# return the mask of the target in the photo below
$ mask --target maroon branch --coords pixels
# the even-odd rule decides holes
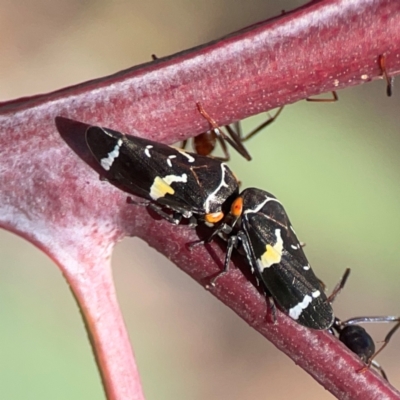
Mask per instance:
[[[250,27],[211,43],[103,78],[48,94],[0,104],[1,183],[0,190],[0,226],[22,236],[39,247],[58,264],[72,289],[85,319],[108,399],[144,399],[126,332],[115,296],[109,261],[113,245],[126,235],[139,236],[203,285],[221,269],[224,252],[219,243],[188,250],[186,243],[199,239],[196,231],[186,226],[174,226],[149,214],[136,206],[126,204],[126,195],[98,178],[97,174],[80,159],[85,157],[82,125],[67,122],[58,116],[85,123],[100,125],[169,143],[187,138],[207,129],[207,123],[197,111],[196,102],[200,102],[221,125],[317,94],[363,83],[382,76],[378,58],[384,54],[388,74],[392,76],[400,72],[400,2],[391,0],[331,0],[311,3],[306,7]],[[304,328],[279,312],[276,325],[269,322],[265,300],[239,270],[234,268],[210,291],[290,357],[337,397],[343,399],[400,399],[400,394],[370,370],[359,374],[362,363],[329,334]],[[61,139],[58,129],[76,153]],[[235,264],[245,269],[239,256]]]

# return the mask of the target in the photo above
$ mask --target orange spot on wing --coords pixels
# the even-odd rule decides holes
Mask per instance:
[[[207,214],[205,216],[205,221],[211,223],[215,223],[220,221],[224,217],[224,213],[222,212],[215,212],[217,213],[213,213]]]
[[[243,199],[240,197],[239,197],[235,199],[236,200],[232,203],[231,210],[231,214],[236,217],[238,217],[242,214],[243,208]]]

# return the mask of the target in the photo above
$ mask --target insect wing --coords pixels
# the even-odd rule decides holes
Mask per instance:
[[[311,269],[299,242],[291,227],[290,222],[282,205],[271,194],[255,189],[248,189],[248,193],[244,195],[245,212],[242,219],[242,227],[245,232],[252,254],[249,258],[253,261],[253,268],[258,279],[267,290],[274,298],[279,306],[292,318],[304,326],[320,330],[327,329],[333,324],[334,318],[333,310],[327,299],[318,279]]]
[[[86,140],[89,148],[106,173],[107,178],[125,191],[156,201],[173,209],[190,215],[194,213],[202,214],[220,211],[225,200],[234,193],[238,192],[238,182],[228,167],[219,161],[211,158],[185,152],[163,144],[140,138],[125,135],[113,130],[97,127],[89,127],[86,133]]]
[[[119,132],[94,126],[90,126],[86,132],[86,142],[92,154],[102,168],[104,175],[108,181],[125,191],[143,197],[148,198],[148,190],[143,189],[150,187],[148,182],[146,182],[146,175],[140,174],[142,166],[137,164],[137,156],[131,149],[124,144],[125,136]],[[136,176],[132,172],[136,172]]]

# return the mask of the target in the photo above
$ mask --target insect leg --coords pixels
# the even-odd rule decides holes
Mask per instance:
[[[374,360],[371,360],[371,364],[375,369],[379,371],[379,372],[386,381],[388,381],[388,378],[384,370],[379,363]]]
[[[305,99],[306,101],[313,102],[334,102],[338,101],[338,96],[336,92],[337,91],[331,91],[332,97],[333,98],[316,98],[310,97]]]
[[[390,77],[387,71],[386,66],[386,56],[383,54],[378,57],[378,60],[379,66],[382,72],[382,74],[386,80],[387,84],[386,91],[388,97],[392,96],[393,90],[394,81],[394,77]]]
[[[181,222],[182,218],[182,214],[178,212],[174,212],[172,216],[164,211],[162,207],[156,204],[149,201],[145,202],[138,202],[129,197],[127,199],[127,203],[130,204],[147,207],[154,211],[155,212],[164,219],[165,219],[171,223],[177,225]]]
[[[266,127],[273,123],[277,118],[280,114],[284,107],[283,106],[278,109],[278,111],[273,116],[269,116],[269,119],[267,120],[263,123],[241,138],[241,142],[245,142],[246,141],[262,130]]]
[[[182,140],[181,149],[186,149],[188,141],[187,139],[183,141]]]
[[[339,281],[329,297],[327,299],[329,303],[333,303],[333,302],[337,296],[341,291],[344,287],[346,283],[351,271],[350,268],[347,268],[344,273],[340,281]]]
[[[216,134],[217,137],[220,142],[225,141],[227,142],[247,160],[251,160],[251,157],[244,146],[243,146],[241,138],[234,134],[233,134],[232,138],[228,136],[221,130],[216,122],[205,110],[200,102],[196,103],[198,109],[200,113],[209,123]],[[226,157],[227,155],[229,160],[229,154],[224,151]],[[226,144],[225,147],[226,150]]]
[[[372,363],[373,359],[386,347],[393,335],[399,328],[400,326],[400,322],[398,322],[388,333],[385,338],[382,345],[371,357],[367,364],[368,368]]]
[[[222,276],[226,274],[229,270],[229,264],[231,259],[233,248],[237,248],[239,240],[237,236],[230,236],[228,240],[226,254],[224,264],[224,269],[210,281],[211,286],[215,286],[216,281]]]

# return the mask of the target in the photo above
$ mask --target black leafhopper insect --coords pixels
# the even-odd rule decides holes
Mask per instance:
[[[219,226],[213,233],[210,239],[217,234],[223,234],[228,242],[227,253],[223,272],[216,278],[228,271],[230,258],[234,248],[241,248],[245,255],[252,272],[267,295],[271,295],[280,308],[292,318],[302,325],[315,329],[324,330],[330,328],[335,320],[332,308],[325,294],[320,281],[314,274],[283,206],[273,195],[260,189],[250,188],[244,190],[232,203],[230,212]]]
[[[125,135],[114,130],[92,126],[86,130],[86,142],[93,155],[103,168],[106,179],[128,193],[140,196],[151,201],[150,206],[161,215],[172,222],[178,223],[182,217],[187,218],[195,217],[210,223],[216,223],[224,217],[224,209],[238,193],[238,181],[227,165],[215,159],[191,153],[159,143],[136,137]],[[174,216],[170,217],[162,211],[162,207],[168,208],[174,212]]]
[[[186,152],[166,145],[135,137],[125,135],[113,130],[92,126],[87,129],[86,136],[87,145],[98,162],[102,167],[108,180],[125,191],[142,197],[150,201],[149,205],[163,217],[174,223],[178,223],[182,217],[205,221],[213,230],[209,240],[218,235],[228,240],[227,255],[225,262],[225,271],[228,267],[232,251],[241,244],[252,272],[267,295],[272,297],[282,310],[302,325],[316,329],[327,329],[332,325],[334,318],[331,306],[318,279],[312,271],[283,206],[272,194],[259,189],[246,189],[238,196],[238,181],[226,164],[217,159]],[[173,217],[163,211],[165,207],[173,211]]]

